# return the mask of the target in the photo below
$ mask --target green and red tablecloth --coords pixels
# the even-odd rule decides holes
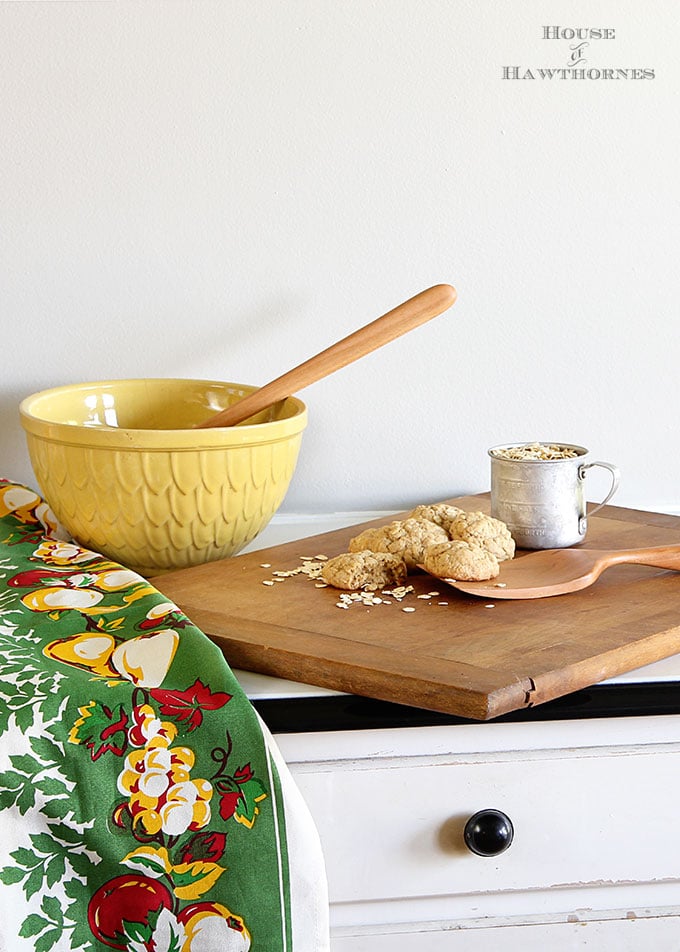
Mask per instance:
[[[273,742],[215,645],[143,578],[66,538],[42,498],[26,487],[0,479],[0,943],[3,952],[119,949],[129,952],[322,952],[328,948],[326,883],[318,838],[305,806]]]

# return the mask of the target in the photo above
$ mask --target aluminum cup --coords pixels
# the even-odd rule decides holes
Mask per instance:
[[[491,515],[506,523],[518,547],[528,549],[547,549],[574,546],[584,541],[587,530],[587,518],[584,485],[587,472],[593,467],[603,467],[610,472],[612,479],[611,487],[605,499],[593,508],[588,515],[592,515],[610,500],[618,488],[620,477],[619,469],[611,463],[600,461],[586,462],[588,450],[581,446],[546,440],[544,445],[557,446],[574,452],[574,456],[557,459],[507,459],[500,455],[509,450],[531,446],[536,444],[506,444],[493,447],[488,451],[491,462]]]

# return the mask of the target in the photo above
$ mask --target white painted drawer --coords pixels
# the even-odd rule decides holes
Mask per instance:
[[[331,901],[336,904],[405,898],[458,896],[505,891],[545,890],[575,885],[649,882],[680,879],[680,825],[678,805],[680,778],[680,749],[676,744],[644,748],[601,748],[495,754],[457,760],[424,758],[365,761],[339,761],[322,765],[290,765],[319,829],[327,863]],[[470,815],[484,808],[497,808],[509,816],[516,830],[511,848],[497,857],[480,857],[469,852],[462,839],[463,826]]]
[[[677,952],[680,921],[679,917],[662,917],[568,923],[536,924],[481,928],[446,929],[438,931],[424,931],[416,926],[404,932],[399,929],[382,934],[336,937],[331,941],[331,952],[574,952],[585,949],[595,952],[640,952],[647,949],[656,952]]]

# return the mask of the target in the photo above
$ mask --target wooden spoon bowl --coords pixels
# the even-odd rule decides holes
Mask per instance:
[[[499,575],[492,580],[475,582],[463,581],[446,578],[440,579],[460,591],[487,599],[534,599],[576,592],[592,585],[606,569],[618,564],[633,563],[680,571],[680,545],[633,549],[606,550],[574,548],[543,550],[519,555],[515,559],[502,562]]]

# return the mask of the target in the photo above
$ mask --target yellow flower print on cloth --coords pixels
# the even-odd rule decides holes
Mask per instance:
[[[200,829],[209,823],[211,814],[209,802],[213,794],[212,784],[205,779],[191,780],[191,769],[196,761],[193,751],[185,746],[171,747],[177,735],[177,727],[171,722],[161,720],[149,703],[136,706],[134,713],[134,723],[129,732],[130,741],[141,746],[128,754],[117,784],[119,792],[128,796],[128,807],[134,826],[141,823],[147,834],[154,835],[160,832],[173,836]]]
[[[58,620],[64,612],[78,612],[85,618],[88,629],[105,627],[104,616],[115,614],[121,617],[108,622],[108,627],[119,627],[122,621],[122,615],[130,605],[142,598],[155,593],[155,589],[136,573],[72,542],[43,538],[34,550],[30,560],[40,565],[12,576],[7,583],[13,588],[30,588],[29,592],[21,598],[22,604],[32,611],[45,613],[53,620]],[[106,604],[106,595],[122,593],[122,604]]]
[[[91,671],[93,675],[114,681],[124,679],[143,687],[158,687],[165,679],[179,644],[179,634],[172,629],[162,629],[151,634],[138,636],[119,643],[112,635],[105,633],[80,634],[57,640],[45,646],[44,653],[49,658],[72,666]]]
[[[47,503],[33,490],[22,485],[0,480],[0,519],[5,523],[3,531],[10,521],[15,521],[10,534],[0,540],[3,543],[13,544],[22,538],[28,540],[48,537],[52,539],[66,539],[68,535],[65,529],[61,526]]]
[[[163,721],[159,718],[151,705],[145,703],[134,708],[133,713],[134,724],[129,733],[129,740],[137,747],[153,746],[155,742],[164,743],[168,746],[172,743],[177,735],[177,727],[169,721]]]
[[[85,571],[75,574],[46,570],[32,570],[17,576],[10,580],[11,587],[30,586],[37,577],[52,584],[32,590],[21,598],[22,605],[33,611],[48,613],[49,617],[58,620],[61,612],[76,611],[85,616],[101,616],[114,613],[118,615],[135,601],[155,592],[139,576],[127,569],[119,568],[105,571]],[[124,592],[123,604],[101,605],[106,594]]]
[[[37,508],[45,505],[38,494],[24,486],[13,484],[7,484],[0,487],[0,518],[12,513],[21,522],[28,523],[37,522]]]
[[[101,557],[91,550],[83,548],[73,541],[68,540],[44,539],[33,553],[33,558],[38,559],[48,565],[59,566],[70,566],[77,565],[97,559],[101,561]],[[108,563],[113,567],[117,563]]]
[[[204,779],[191,780],[190,772],[195,762],[195,755],[191,749],[181,746],[173,748],[169,746],[174,735],[173,724],[163,725],[165,733],[157,733],[144,748],[129,753],[125,759],[125,766],[118,779],[118,790],[129,797],[128,806],[135,827],[139,822],[148,834],[153,835],[162,832],[170,836],[178,836],[190,830],[195,831],[208,824],[211,815],[210,806],[213,790],[211,783]]]

